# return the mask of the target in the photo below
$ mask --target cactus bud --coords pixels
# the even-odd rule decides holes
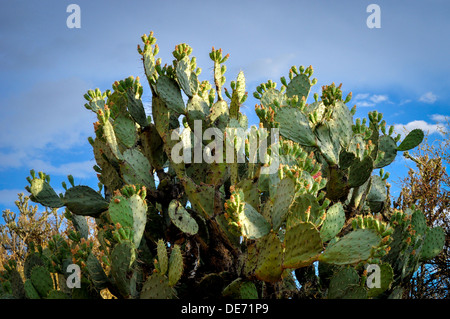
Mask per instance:
[[[394,126],[390,126],[389,129],[389,136],[391,136],[393,134],[394,130]]]
[[[344,102],[345,104],[349,102],[350,102],[350,101],[352,97],[352,92],[350,92],[347,96]]]

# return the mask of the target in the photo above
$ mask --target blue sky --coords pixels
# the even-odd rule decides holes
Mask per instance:
[[[280,76],[287,76],[291,65],[313,65],[318,82],[312,92],[320,92],[321,85],[342,82],[344,94],[353,91],[353,103],[358,106],[356,117],[366,117],[368,112],[376,109],[383,113],[388,124],[395,125],[399,133],[404,125],[409,129],[422,128],[438,139],[437,127],[450,113],[449,102],[450,46],[450,2],[445,0],[413,1],[292,1],[234,1],[62,1],[1,1],[0,9],[0,211],[9,208],[15,210],[14,202],[27,184],[25,179],[31,168],[51,174],[53,186],[58,190],[68,174],[73,174],[76,183],[96,187],[97,179],[92,167],[95,163],[87,138],[93,135],[94,114],[84,108],[84,95],[89,88],[111,89],[112,82],[134,75],[145,79],[142,65],[136,47],[142,34],[154,30],[163,63],[170,63],[175,44],[186,43],[193,47],[198,64],[203,70],[200,79],[212,80],[212,65],[208,55],[212,46],[232,55],[227,63],[227,81],[233,80],[241,69],[245,72],[249,96],[244,109],[253,125],[258,121],[253,110],[257,101],[251,96],[257,85],[270,79],[279,83]],[[81,29],[71,29],[66,26],[67,6],[73,2],[81,7]],[[366,26],[367,6],[372,3],[379,4],[381,11],[381,29],[371,29]],[[412,165],[399,156],[389,169],[392,184],[406,173],[406,165]],[[149,107],[150,97],[148,87],[144,81],[144,104]]]

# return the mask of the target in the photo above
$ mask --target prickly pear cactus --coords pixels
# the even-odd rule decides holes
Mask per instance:
[[[213,81],[203,80],[191,47],[185,43],[175,46],[172,64],[162,63],[154,34],[142,35],[142,44],[138,46],[148,84],[144,87],[137,76],[113,82],[112,91],[88,90],[84,107],[95,114],[94,135],[88,139],[96,161],[94,168],[99,181],[99,190],[76,184],[72,176],[68,177],[71,188],[63,182],[64,194],[56,194],[50,183],[50,176],[32,171],[27,188],[33,201],[52,208],[66,207],[66,216],[77,230],[70,233],[70,242],[55,237],[45,254],[30,253],[25,266],[25,281],[22,285],[12,269],[2,282],[3,295],[30,298],[61,298],[60,289],[52,281],[52,274],[66,276],[67,264],[75,263],[81,270],[81,288],[66,289],[64,297],[98,297],[101,290],[106,288],[117,298],[169,298],[200,297],[249,298],[307,296],[334,298],[382,298],[396,295],[419,265],[440,253],[445,237],[442,229],[429,227],[420,211],[395,212],[389,207],[388,176],[383,169],[395,160],[397,153],[416,147],[423,140],[423,131],[413,130],[401,142],[392,126],[388,129],[381,113],[370,112],[367,119],[353,119],[357,107],[348,108],[352,93],[343,98],[342,85],[322,86],[322,94],[309,95],[316,82],[313,67],[291,67],[288,77],[280,78],[281,87],[271,80],[256,87],[253,97],[258,101],[255,111],[260,123],[249,127],[248,117],[240,110],[247,97],[245,75],[241,71],[227,87],[225,62],[231,56],[213,47],[209,55],[213,65]],[[85,216],[95,217],[100,256],[93,255]],[[147,113],[141,100],[145,88],[151,92],[151,114]],[[379,270],[377,279],[372,276],[372,269]]]

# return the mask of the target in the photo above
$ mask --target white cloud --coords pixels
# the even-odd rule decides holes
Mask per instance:
[[[407,99],[405,100],[401,100],[399,104],[400,106],[403,105],[407,104],[413,101],[411,99]]]
[[[429,117],[434,121],[440,123],[447,123],[450,119],[450,117],[445,115],[437,114],[433,114]]]
[[[425,122],[427,121],[420,120],[416,120],[410,122],[406,124],[396,124],[394,125],[394,129],[397,134],[401,134],[403,138],[407,134],[404,134],[411,131],[414,129],[422,129],[426,135],[428,133],[429,135],[434,134],[436,133],[441,134],[439,129],[442,129],[442,125],[438,124],[432,124]]]
[[[363,100],[368,98],[369,96],[369,94],[367,93],[360,93],[355,96],[355,100]]]
[[[371,95],[368,93],[360,93],[355,96],[353,100],[356,105],[360,107],[372,107],[379,103],[385,102],[389,102],[389,99],[387,95],[379,95],[375,94]]]
[[[428,104],[432,104],[437,100],[437,96],[431,92],[428,92],[424,94],[419,98],[420,103],[421,102],[423,102]]]
[[[388,100],[388,97],[385,95],[374,95],[369,99],[374,103],[379,103],[384,102]]]
[[[62,176],[72,175],[79,178],[86,178],[95,177],[95,173],[92,168],[96,164],[95,160],[92,160],[80,162],[73,162],[65,163],[59,166],[51,165],[53,164],[37,159],[29,161],[29,166],[33,168],[36,172],[41,171],[45,172],[46,174],[53,175],[51,174]]]

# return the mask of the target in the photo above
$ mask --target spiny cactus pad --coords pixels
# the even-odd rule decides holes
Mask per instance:
[[[257,243],[257,247],[258,254],[257,256],[256,267],[254,271],[255,276],[260,280],[271,282],[275,282],[280,280],[283,270],[282,266],[283,251],[282,244],[278,236],[273,233],[269,233],[269,234],[260,239]]]
[[[421,258],[424,260],[430,259],[434,257],[439,254],[442,250],[444,246],[445,242],[445,233],[441,227],[436,227],[434,228],[430,228],[426,230],[425,238],[421,252]]]
[[[312,131],[307,118],[299,109],[290,107],[282,107],[276,112],[275,119],[276,122],[280,123],[280,134],[284,137],[305,146],[312,146],[317,145],[316,137],[314,135]]]
[[[31,273],[31,282],[33,286],[38,293],[41,298],[45,298],[48,294],[53,288],[53,280],[50,273],[45,267],[41,266],[34,267]]]
[[[49,183],[42,179],[38,178],[34,178],[31,182],[30,192],[34,198],[34,200],[40,203],[44,206],[53,208],[57,208],[62,207],[64,203],[49,184]]]
[[[183,273],[184,267],[183,259],[181,251],[179,245],[174,245],[171,251],[169,262],[169,268],[168,272],[169,286],[172,287],[179,281]]]
[[[354,264],[369,259],[372,253],[372,249],[380,244],[381,238],[375,231],[368,229],[358,229],[349,233],[334,243],[330,243],[319,257],[319,261],[321,261],[338,265]]]
[[[334,238],[341,230],[344,225],[345,221],[345,213],[343,208],[342,203],[338,202],[332,206],[327,210],[324,222],[320,229],[320,234],[323,242],[326,242]]]
[[[198,231],[198,225],[196,221],[191,216],[181,204],[178,200],[172,200],[169,205],[168,212],[169,216],[174,224],[176,226],[182,231],[186,233],[191,235],[195,235]]]
[[[148,278],[144,284],[140,295],[140,299],[171,299],[175,297],[175,293],[174,289],[170,287],[168,278],[164,276],[159,273],[155,273],[148,277]]]
[[[313,224],[309,222],[299,222],[293,227],[286,230],[285,239],[284,237],[285,252],[283,264],[283,267],[288,268],[294,268],[294,269],[306,266],[317,260],[318,256],[322,251],[323,247],[319,232]]]
[[[87,186],[75,186],[68,189],[64,196],[64,202],[68,209],[73,213],[79,215],[96,217],[108,209],[108,202],[97,192],[91,188]]]

